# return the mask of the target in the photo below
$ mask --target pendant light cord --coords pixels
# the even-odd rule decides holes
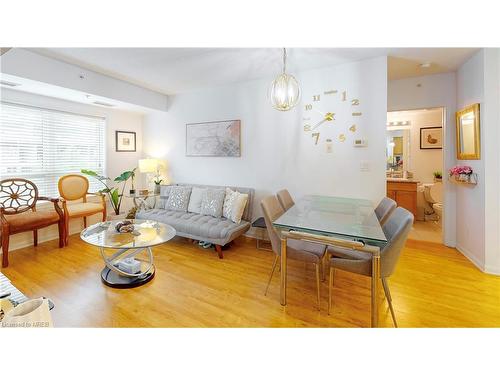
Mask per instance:
[[[287,73],[286,72],[286,61],[287,55],[286,48],[283,48],[283,74]]]

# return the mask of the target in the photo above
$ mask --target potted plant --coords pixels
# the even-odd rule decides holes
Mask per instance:
[[[437,182],[441,182],[442,180],[442,172],[440,171],[436,171],[434,172],[433,173],[434,177],[434,181]]]
[[[113,180],[116,184],[116,186],[111,186],[106,182],[111,180],[109,177],[98,175],[95,171],[83,169],[82,168],[81,173],[95,178],[103,184],[104,188],[98,191],[107,195],[114,212],[114,215],[117,216],[122,215],[120,211],[123,195],[125,188],[127,180],[131,178],[135,173],[135,168],[131,171],[126,171],[124,172]],[[121,193],[120,190],[120,183],[123,183],[121,187]]]
[[[449,174],[450,178],[454,178],[455,180],[463,182],[470,182],[471,180],[471,176],[473,172],[472,168],[469,166],[466,166],[458,165],[450,169]]]
[[[131,179],[131,190],[130,188],[129,192],[133,196],[136,192],[134,185],[135,173],[136,168],[135,168],[131,171],[132,173],[130,177]]]
[[[160,179],[160,175],[159,174],[154,178],[155,188],[154,193],[156,194],[160,194],[160,185],[162,181],[163,183],[163,179]]]

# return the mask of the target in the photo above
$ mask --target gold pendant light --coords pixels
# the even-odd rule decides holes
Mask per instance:
[[[293,108],[298,102],[300,98],[300,88],[298,83],[294,76],[286,73],[286,61],[287,55],[286,48],[283,48],[283,70],[281,74],[277,76],[275,80],[272,83],[269,91],[269,95],[272,106],[279,111],[287,111]]]

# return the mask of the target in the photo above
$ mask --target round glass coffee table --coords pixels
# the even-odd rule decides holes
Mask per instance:
[[[118,233],[115,228],[117,223],[124,220],[115,220],[95,224],[81,231],[81,240],[100,248],[101,255],[106,265],[101,274],[101,279],[105,285],[116,288],[131,288],[143,285],[153,279],[155,272],[153,258],[152,247],[167,242],[176,235],[175,229],[169,225],[150,220],[130,220],[134,226],[134,231],[129,233]]]

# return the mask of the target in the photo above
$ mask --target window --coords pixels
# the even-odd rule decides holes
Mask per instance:
[[[59,197],[57,185],[58,179],[63,175],[71,173],[80,173],[80,169],[90,169],[104,175],[104,156],[105,119],[100,117],[88,116],[10,103],[1,102],[0,107],[0,180],[8,178],[21,177],[32,181],[38,186],[40,196]],[[94,179],[89,179],[90,183],[89,191],[94,192],[103,187]]]

